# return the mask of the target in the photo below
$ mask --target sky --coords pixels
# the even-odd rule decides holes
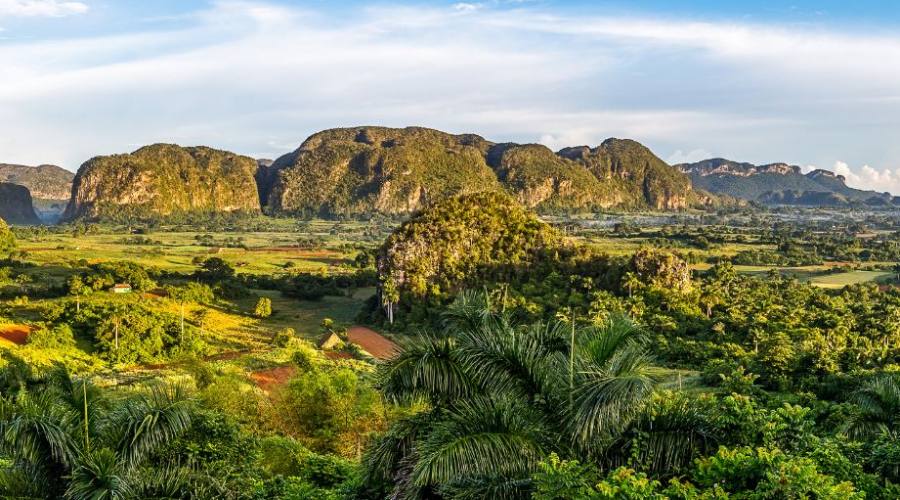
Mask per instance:
[[[128,152],[154,142],[211,146],[257,157],[273,158],[296,149],[307,136],[322,129],[358,125],[425,126],[456,133],[473,132],[495,141],[536,142],[552,147],[598,144],[609,137],[638,139],[670,164],[719,156],[754,163],[782,162],[834,170],[855,187],[900,192],[900,2],[872,1],[610,1],[496,0],[401,2],[246,0],[0,0],[0,162],[30,164],[55,163],[73,171],[93,155]]]

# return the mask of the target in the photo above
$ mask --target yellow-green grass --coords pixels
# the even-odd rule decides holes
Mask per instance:
[[[851,271],[842,273],[813,276],[808,279],[808,282],[816,286],[832,289],[842,288],[849,285],[873,281],[882,281],[887,280],[893,277],[894,273],[887,271]]]
[[[354,242],[353,235],[342,236],[338,234],[333,236],[314,227],[307,232],[213,233],[214,241],[221,242],[227,237],[235,238],[242,237],[247,249],[200,246],[195,237],[208,233],[196,232],[168,233],[154,233],[145,236],[160,244],[136,245],[126,243],[127,234],[93,234],[74,237],[67,234],[55,234],[20,241],[20,248],[28,253],[28,259],[42,266],[37,272],[52,276],[56,274],[65,277],[67,267],[82,260],[91,263],[104,261],[125,260],[170,271],[190,272],[197,267],[193,262],[194,258],[220,257],[235,266],[239,272],[258,274],[270,274],[288,271],[288,266],[294,271],[317,271],[348,263],[355,257],[355,252],[343,252],[332,248],[345,243]],[[326,249],[307,250],[297,247],[297,241],[301,238],[325,238]]]

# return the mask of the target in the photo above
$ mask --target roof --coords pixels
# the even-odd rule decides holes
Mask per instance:
[[[330,349],[343,342],[337,334],[333,332],[328,332],[320,339],[318,343],[318,347],[322,349]]]
[[[131,287],[130,285],[126,284],[116,284],[112,287],[118,289],[126,288],[130,289]]]

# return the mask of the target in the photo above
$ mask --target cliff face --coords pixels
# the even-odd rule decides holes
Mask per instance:
[[[542,145],[523,145],[505,144],[497,146],[490,151],[488,156],[502,184],[521,203],[527,207],[539,210],[607,208],[623,201],[624,193],[619,193],[598,179],[580,163],[560,156]]]
[[[682,171],[690,175],[706,176],[713,175],[730,175],[744,177],[762,174],[793,175],[801,175],[801,168],[795,165],[791,165],[784,163],[775,163],[763,165],[756,165],[749,163],[736,162],[720,158],[715,158],[694,163],[677,165]]]
[[[71,199],[63,217],[70,220],[77,218],[97,219],[121,217],[140,218],[156,218],[179,215],[238,212],[259,213],[260,205],[254,176],[257,170],[257,161],[251,158],[205,147],[182,147],[175,145],[158,144],[144,147],[128,154],[95,157],[82,165],[74,180]]]
[[[461,194],[505,189],[525,205],[541,211],[602,209],[612,207],[641,209],[676,210],[715,203],[715,197],[693,191],[688,177],[665,163],[636,141],[611,139],[592,149],[588,147],[568,148],[556,153],[541,145],[495,144],[473,134],[454,135],[425,128],[394,129],[379,127],[358,127],[325,131],[312,135],[297,150],[278,159],[269,167],[261,168],[257,178],[260,183],[260,197],[271,212],[312,215],[358,215],[367,213],[404,214],[418,210],[430,202]]]
[[[692,192],[692,185],[688,177],[664,162],[643,145],[633,140],[610,138],[597,147],[592,149],[585,147],[567,148],[560,151],[560,155],[580,162],[599,179],[603,179],[619,186],[617,191],[626,195],[624,199],[626,206],[634,204],[633,208],[647,207],[659,210],[680,210],[694,205],[703,204],[702,197]]]
[[[19,185],[5,182],[0,184],[0,218],[11,224],[36,225],[41,223],[33,207],[32,197],[29,191],[26,187]]]
[[[44,200],[69,200],[72,184],[74,177],[73,173],[54,165],[29,166],[0,163],[0,181],[25,186],[30,192],[33,198]]]
[[[453,135],[425,128],[394,129],[378,127],[326,130],[310,137],[295,151],[276,160],[271,167],[272,185],[267,197],[267,205],[272,211],[316,215],[360,215],[368,213],[402,214],[416,211],[430,201],[455,195],[498,189],[497,179],[485,162],[484,155],[489,143],[475,135]]]

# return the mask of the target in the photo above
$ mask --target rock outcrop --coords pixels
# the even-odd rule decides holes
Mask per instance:
[[[6,220],[9,224],[28,225],[36,225],[42,223],[34,210],[32,196],[27,187],[16,184],[4,182],[0,182],[0,219]]]
[[[64,218],[141,220],[227,213],[259,213],[260,205],[255,178],[258,169],[257,161],[248,157],[205,147],[184,147],[167,144],[156,144],[141,148],[132,153],[96,157],[84,163],[75,176],[71,198],[65,212]]]

